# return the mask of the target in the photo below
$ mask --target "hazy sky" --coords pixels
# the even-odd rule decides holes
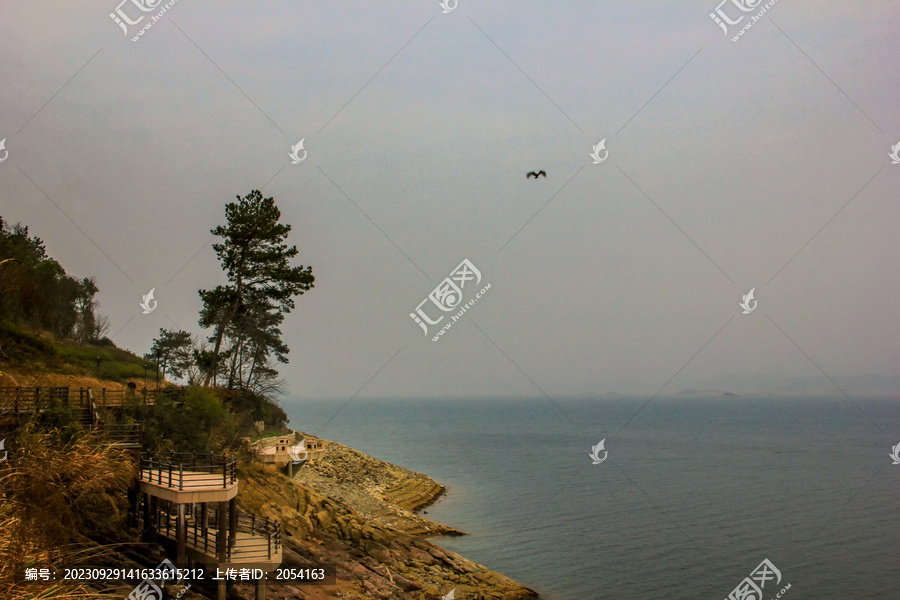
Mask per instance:
[[[437,0],[394,2],[177,2],[136,43],[123,33],[110,17],[118,0],[76,2],[0,1],[0,134],[10,155],[0,166],[0,216],[27,224],[72,276],[95,276],[115,343],[143,354],[160,327],[198,330],[199,290],[225,282],[210,243],[210,229],[224,222],[224,204],[257,188],[276,200],[301,252],[297,264],[312,265],[317,282],[282,327],[292,361],[281,369],[292,394],[302,398],[400,396],[587,394],[672,392],[723,377],[748,377],[761,384],[779,377],[833,378],[853,396],[853,376],[897,374],[900,346],[898,262],[900,169],[887,155],[900,140],[900,14],[894,1],[830,2],[780,0],[735,43],[709,17],[717,2],[470,2],[444,15]],[[463,259],[472,261],[492,288],[435,343],[408,316]],[[153,287],[159,307],[145,316],[138,302]],[[595,165],[588,153],[605,137],[608,160]],[[287,154],[302,137],[309,155],[296,165]],[[754,287],[757,309],[745,316],[738,302]],[[142,14],[129,0],[121,9],[133,19]],[[525,172],[542,169],[548,177],[526,181]],[[741,13],[730,3],[722,8],[733,18]]]

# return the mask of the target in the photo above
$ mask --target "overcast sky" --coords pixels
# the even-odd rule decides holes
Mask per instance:
[[[115,343],[143,354],[161,326],[198,332],[199,290],[225,282],[210,243],[210,229],[224,222],[224,204],[257,188],[274,197],[301,253],[296,264],[312,265],[317,282],[283,323],[292,362],[280,368],[294,397],[566,396],[572,394],[674,392],[727,378],[764,382],[786,377],[829,378],[856,394],[853,376],[897,374],[900,345],[898,264],[900,167],[887,156],[900,139],[900,12],[895,1],[823,2],[780,0],[735,43],[710,18],[716,0],[659,2],[476,2],[462,0],[446,15],[437,0],[393,2],[218,2],[179,0],[139,40],[130,40],[149,15],[126,36],[110,17],[118,1],[49,2],[0,0],[0,134],[10,155],[0,166],[0,216],[27,224],[72,276],[95,276]],[[491,288],[436,343],[408,316],[463,259],[472,261]],[[138,303],[152,287],[159,307],[145,316]],[[305,137],[306,160],[292,165],[289,150]],[[593,165],[591,147],[606,138],[607,160]],[[753,287],[758,308],[746,315],[738,304]],[[120,8],[133,19],[142,14],[130,0]],[[530,170],[545,170],[547,178],[525,179]],[[732,17],[742,14],[730,2],[721,9]],[[476,289],[467,283],[462,301],[471,301]],[[427,315],[447,314],[426,303]]]

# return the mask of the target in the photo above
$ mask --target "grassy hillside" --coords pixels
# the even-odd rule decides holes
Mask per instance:
[[[142,388],[146,371],[148,388],[155,386],[155,367],[132,352],[118,348],[106,338],[102,344],[80,344],[71,339],[59,338],[46,331],[36,331],[24,326],[0,322],[0,386],[62,386],[122,389],[131,377]]]

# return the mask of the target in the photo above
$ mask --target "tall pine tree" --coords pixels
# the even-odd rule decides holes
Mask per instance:
[[[280,339],[280,331],[275,327],[294,307],[294,298],[315,286],[311,267],[291,266],[288,261],[298,255],[298,249],[285,243],[291,229],[290,225],[280,223],[281,214],[272,197],[264,198],[259,190],[253,190],[246,196],[226,205],[226,225],[213,228],[210,233],[223,238],[223,242],[212,245],[228,278],[228,285],[198,291],[204,304],[200,314],[200,327],[215,329],[209,340],[213,345],[204,382],[207,386],[222,368],[219,362],[227,332],[247,331],[248,327],[230,327],[239,314],[249,319],[256,318],[265,323],[260,329],[277,332],[276,338],[266,341],[280,358],[287,354],[287,348]],[[240,345],[241,340],[232,340],[233,349]],[[260,338],[254,335],[256,345]]]

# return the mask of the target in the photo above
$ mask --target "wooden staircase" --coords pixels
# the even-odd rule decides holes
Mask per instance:
[[[262,517],[245,514],[237,509],[238,485],[235,456],[207,454],[142,454],[140,464],[140,493],[142,497],[144,532],[146,539],[174,550],[177,567],[184,567],[191,563],[202,565],[211,570],[232,568],[259,569],[270,573],[282,563],[282,542],[279,522]],[[265,600],[265,580],[257,580],[256,600]],[[226,600],[226,582],[222,579],[218,584],[218,599]]]

